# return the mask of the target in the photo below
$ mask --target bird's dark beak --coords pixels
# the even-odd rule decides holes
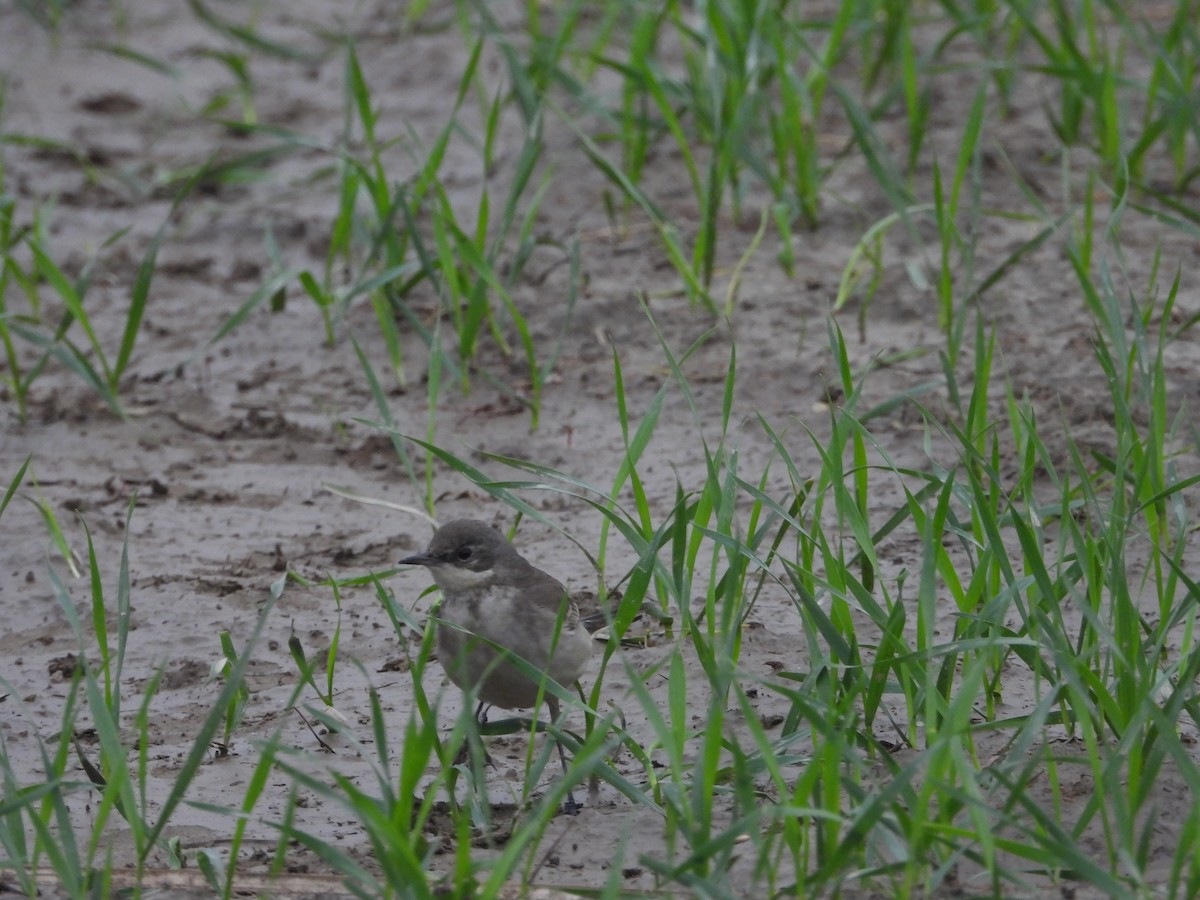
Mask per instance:
[[[430,566],[434,565],[438,562],[437,558],[432,556],[427,553],[422,552],[399,560],[399,565],[415,565]]]

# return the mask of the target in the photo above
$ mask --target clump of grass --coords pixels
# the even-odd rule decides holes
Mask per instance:
[[[46,217],[39,212],[29,228],[15,228],[15,202],[11,198],[0,207],[0,291],[6,298],[0,301],[0,342],[5,354],[6,381],[16,399],[19,417],[23,420],[28,416],[28,394],[52,358],[89,385],[115,414],[124,415],[119,398],[120,382],[130,363],[148,300],[158,251],[163,237],[162,229],[154,236],[145,253],[132,286],[120,342],[113,353],[102,344],[85,303],[97,257],[90,260],[75,278],[67,274],[53,256],[48,236]],[[24,310],[10,308],[8,299],[20,289],[27,304]],[[36,352],[36,359],[26,366],[22,364],[21,341]],[[110,237],[101,249],[106,249],[124,235],[123,229]],[[70,336],[71,331],[83,333],[81,343]]]
[[[909,894],[937,890],[952,871],[995,892],[1021,891],[1067,876],[1115,894],[1140,883],[1148,863],[1146,806],[1165,765],[1191,781],[1195,769],[1178,736],[1177,718],[1188,708],[1179,688],[1195,660],[1190,652],[1177,663],[1162,656],[1170,638],[1195,628],[1184,600],[1191,583],[1182,560],[1183,492],[1197,479],[1163,479],[1146,447],[1165,444],[1162,412],[1152,413],[1144,445],[1119,377],[1112,377],[1118,430],[1129,435],[1098,471],[1073,450],[1066,473],[1045,444],[1029,408],[1009,394],[1008,408],[1019,468],[1015,480],[1001,474],[1001,437],[993,419],[994,337],[979,324],[973,342],[974,371],[958,423],[928,425],[946,439],[949,457],[932,453],[927,471],[897,468],[866,424],[881,411],[860,408],[865,374],[855,372],[838,329],[829,334],[845,397],[831,412],[832,437],[813,438],[820,463],[812,477],[802,477],[791,443],[764,420],[788,489],[765,472],[751,480],[741,476],[729,426],[736,362],[731,361],[725,412],[700,485],[681,485],[664,519],[642,489],[637,466],[655,430],[663,395],[655,396],[635,429],[624,406],[619,355],[614,360],[618,407],[629,450],[611,493],[529,462],[491,457],[537,476],[535,481],[494,480],[441,447],[424,445],[455,471],[518,511],[538,515],[516,491],[566,491],[599,511],[636,554],[616,622],[652,593],[673,621],[673,648],[649,670],[629,669],[630,701],[646,721],[639,752],[664,761],[640,786],[664,814],[665,855],[645,852],[638,860],[666,883],[719,893],[755,885],[773,890],[824,891],[854,883]],[[792,597],[806,665],[765,677],[739,667],[742,626],[762,591],[781,591]],[[1131,589],[1127,566],[1141,552],[1135,534],[1152,535],[1155,578],[1143,582],[1160,624],[1147,631],[1144,597]],[[755,722],[752,689],[785,698],[791,708],[777,736]],[[877,549],[889,536],[915,534],[920,549],[898,574],[883,565]],[[1080,772],[1117,792],[1081,805],[1068,802],[1056,786]],[[902,504],[881,519],[868,499],[881,476],[902,485]],[[1003,710],[999,702],[1013,678],[1028,678],[1035,687],[1028,708]],[[1144,369],[1145,403],[1162,405],[1162,370],[1156,363]],[[695,409],[683,368],[664,343],[673,388]],[[1046,735],[1060,732],[1083,740],[1084,756],[1058,754]],[[639,685],[657,671],[671,687],[663,701]],[[1055,802],[1048,809],[1035,800],[1043,777],[1049,777]],[[750,853],[753,874],[733,877],[733,859]],[[958,611],[951,634],[939,633],[947,600]],[[1099,859],[1083,836],[1097,832],[1110,836]],[[1161,360],[1166,327],[1140,353]],[[597,691],[609,664],[631,665],[612,648],[601,663]],[[1164,533],[1162,509],[1174,501],[1176,528]],[[887,772],[883,790],[867,789],[876,765]],[[1188,877],[1185,850],[1174,868],[1179,885]],[[1109,350],[1098,347],[1099,362],[1115,376]],[[616,497],[626,487],[634,505],[624,511]]]
[[[636,860],[665,885],[719,895],[750,890],[809,892],[859,887],[909,894],[937,891],[952,873],[991,892],[1025,891],[1065,877],[1120,894],[1146,878],[1151,790],[1167,767],[1196,784],[1196,769],[1179,735],[1199,657],[1191,638],[1177,657],[1165,652],[1179,634],[1195,634],[1183,545],[1189,527],[1182,493],[1198,480],[1177,478],[1157,448],[1167,445],[1162,354],[1169,331],[1172,292],[1155,311],[1138,306],[1132,345],[1121,326],[1096,349],[1114,390],[1116,453],[1091,466],[1074,447],[1066,463],[1048,449],[1029,407],[1010,394],[1007,403],[1017,474],[1001,474],[1000,432],[988,413],[996,381],[991,334],[975,329],[974,370],[962,420],[928,426],[942,441],[924,470],[897,468],[868,426],[879,410],[861,405],[867,373],[855,371],[839,329],[830,327],[830,347],[844,399],[830,410],[829,437],[810,436],[819,464],[805,476],[793,440],[759,418],[775,455],[763,472],[743,474],[734,411],[737,358],[732,354],[718,418],[704,415],[685,374],[687,357],[662,344],[672,389],[693,412],[705,451],[704,473],[695,484],[681,480],[669,508],[647,495],[640,467],[655,434],[665,391],[637,416],[626,403],[619,352],[613,368],[626,451],[609,490],[527,461],[491,458],[534,476],[533,481],[496,480],[436,444],[424,449],[522,515],[542,515],[521,494],[548,490],[573,495],[604,517],[635,558],[585,713],[584,736],[555,731],[575,752],[569,772],[518,818],[506,842],[485,860],[470,849],[473,830],[494,822],[477,766],[452,762],[469,737],[468,707],[444,738],[437,730],[438,702],[421,687],[433,633],[376,584],[376,594],[409,652],[414,705],[399,738],[389,735],[377,694],[370,689],[373,779],[369,789],[342,774],[315,775],[301,756],[268,739],[241,804],[205,807],[239,816],[238,838],[272,775],[344,808],[364,829],[381,864],[373,871],[296,823],[292,805],[275,821],[281,844],[297,841],[364,893],[431,889],[434,844],[445,834],[458,850],[442,883],[451,890],[492,892],[515,877],[529,885],[557,804],[569,787],[595,777],[662,822],[664,846],[640,851]],[[796,658],[778,673],[747,672],[742,660],[746,621],[767,593],[789,598],[799,639]],[[4,773],[20,802],[0,810],[6,853],[52,857],[66,885],[85,883],[88,856],[58,841],[32,852],[12,825],[55,791],[93,789],[67,780],[63,753],[45,792],[29,791],[12,770]],[[135,819],[141,857],[160,840],[171,805],[150,821],[140,780],[115,763],[128,751],[114,729],[100,740],[103,808]],[[619,651],[619,638],[648,599],[670,620],[665,653],[646,668]],[[81,678],[77,704],[112,718],[124,646],[119,640]],[[632,688],[622,703],[644,723],[632,729],[597,703],[611,665],[622,666]],[[899,573],[886,566],[878,548],[899,533],[916,536],[918,550]],[[215,705],[193,758],[221,728],[240,691],[234,676]],[[758,721],[756,693],[782,698],[789,710],[777,727]],[[882,478],[902,486],[899,506],[882,514],[868,500]],[[201,868],[229,896],[236,864],[205,856]],[[1001,707],[998,701],[1017,676],[1036,686],[1025,708]],[[1073,803],[1060,786],[1083,775],[1103,788],[1089,802]],[[1179,891],[1193,884],[1188,838],[1171,865]],[[1140,586],[1130,581],[1128,565],[1145,541],[1151,563]],[[527,785],[536,783],[552,755],[548,746],[527,757]],[[634,777],[618,774],[608,760],[621,747],[641,764]],[[1077,738],[1079,755],[1056,750],[1047,733]],[[643,685],[659,672],[670,685],[662,699]],[[92,552],[94,610],[106,610]],[[958,611],[950,633],[939,632],[947,601]],[[1096,298],[1107,308],[1117,300],[1101,283]],[[91,624],[107,648],[105,615]],[[1099,857],[1087,836],[1105,834]]]
[[[519,109],[527,124],[526,136],[504,195],[497,204],[489,192],[487,176],[471,221],[452,202],[439,176],[451,138],[466,131],[463,106],[481,86],[477,67],[484,44],[476,40],[443,127],[428,148],[409,134],[415,174],[397,186],[383,153],[399,139],[378,135],[378,123],[370,88],[362,72],[353,43],[346,43],[346,146],[339,151],[339,203],[322,278],[306,271],[299,274],[300,284],[322,311],[328,341],[334,341],[334,328],[352,299],[369,295],[397,380],[406,383],[397,314],[422,337],[440,369],[466,389],[486,334],[505,357],[514,353],[507,334],[514,332],[530,376],[527,394],[490,379],[529,409],[536,428],[542,386],[558,355],[537,347],[513,291],[534,248],[544,242],[535,227],[549,178],[537,176],[542,154],[542,112],[536,107],[537,93],[530,85],[518,84]],[[509,100],[499,93],[481,102],[482,131],[477,141],[485,174],[494,168],[497,137]],[[442,326],[431,327],[411,310],[408,297],[416,285],[429,283],[439,299]],[[571,281],[564,306],[564,322],[568,322],[580,287],[577,274]],[[367,157],[359,160],[349,152],[351,134],[360,133]],[[346,287],[336,286],[334,275],[347,269],[357,273]],[[454,338],[457,359],[442,349],[443,331]],[[369,216],[358,207],[361,197],[369,201]],[[566,249],[572,259],[578,251]]]
[[[134,853],[134,878],[140,882],[151,854],[160,850],[173,867],[185,863],[180,840],[165,834],[167,826],[209,752],[210,742],[245,688],[243,678],[250,651],[284,582],[279,581],[247,645],[226,672],[227,682],[195,736],[192,745],[166,797],[151,799],[148,781],[152,744],[150,736],[151,712],[163,672],[162,666],[147,679],[135,712],[127,711],[122,678],[130,635],[130,570],[127,538],[123,545],[114,599],[107,599],[95,546],[86,526],[91,619],[87,624],[79,617],[70,591],[53,568],[49,571],[59,604],[74,635],[80,653],[62,710],[61,727],[53,738],[34,731],[41,757],[41,772],[18,772],[6,745],[0,740],[0,775],[5,783],[5,800],[0,806],[0,843],[7,856],[0,865],[12,873],[29,896],[38,894],[37,868],[45,863],[63,890],[76,897],[106,890],[111,881],[114,862],[106,835],[114,814],[127,825]],[[85,720],[98,737],[97,757],[93,757],[77,736]],[[93,794],[85,824],[73,810],[70,797],[83,793]],[[124,532],[128,537],[136,496],[127,509]],[[75,759],[86,777],[81,780],[71,760]],[[9,496],[16,489],[19,477],[10,484]]]

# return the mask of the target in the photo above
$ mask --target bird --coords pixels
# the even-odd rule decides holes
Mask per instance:
[[[437,655],[451,681],[469,695],[477,696],[476,721],[486,721],[486,707],[521,709],[535,706],[542,695],[553,721],[559,717],[559,699],[512,661],[517,656],[558,684],[569,687],[582,676],[592,654],[592,638],[567,590],[557,579],[526,561],[500,532],[482,521],[458,518],[445,523],[434,534],[426,550],[399,560],[400,564],[426,567],[443,593],[436,630]],[[580,810],[569,790],[564,810],[572,815]],[[557,745],[565,776],[567,767],[562,743]]]

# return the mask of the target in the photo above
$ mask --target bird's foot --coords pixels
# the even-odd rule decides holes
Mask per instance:
[[[570,816],[577,816],[583,807],[575,800],[572,792],[569,791],[561,810],[562,814]]]
[[[452,763],[456,766],[460,766],[471,762],[472,752],[471,747],[469,742],[462,744]],[[497,765],[481,742],[479,746],[479,750],[482,754],[483,762],[487,768],[496,769]]]

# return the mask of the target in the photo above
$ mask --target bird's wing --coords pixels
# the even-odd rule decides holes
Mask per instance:
[[[551,576],[539,571],[536,583],[527,593],[528,602],[541,613],[556,619],[562,615],[562,631],[569,632],[576,630],[580,622],[580,615],[577,605],[570,597],[564,586]]]

